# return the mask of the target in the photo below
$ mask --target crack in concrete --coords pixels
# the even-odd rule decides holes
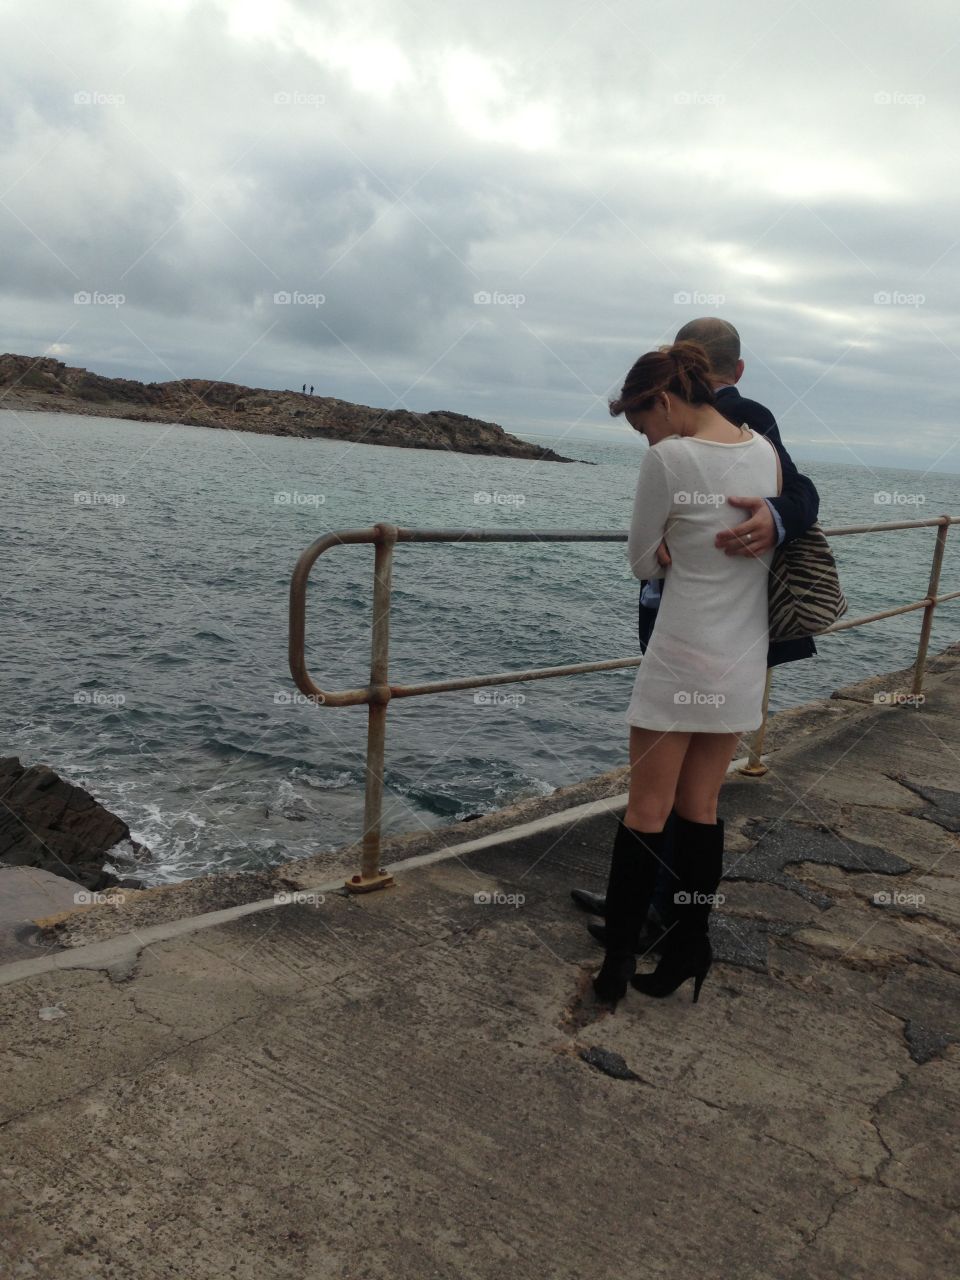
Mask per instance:
[[[170,1032],[177,1037],[182,1045],[190,1042],[179,1034],[170,1024],[166,1022],[158,1015],[147,1009],[142,1008],[138,1003],[135,996],[131,996],[131,1002],[137,1014],[151,1019]]]
[[[902,1071],[896,1084],[874,1101],[870,1108],[869,1119],[886,1154],[874,1176],[876,1183],[885,1189],[921,1204],[929,1203],[929,1195],[916,1195],[900,1186],[894,1186],[884,1180],[884,1176],[892,1163],[902,1163],[887,1141],[880,1126],[879,1110],[901,1091],[906,1089],[914,1082],[914,1073]],[[937,1203],[950,1211],[957,1207],[945,1198],[940,1198]],[[890,1017],[899,1017],[892,1013]]]
[[[898,1083],[880,1097],[874,1101],[869,1110],[869,1120],[885,1153],[885,1157],[881,1160],[873,1175],[875,1180],[879,1185],[892,1189],[884,1180],[883,1176],[895,1158],[894,1152],[886,1140],[880,1127],[877,1111],[887,1100],[908,1084],[908,1076],[904,1073],[899,1076]]]
[[[811,1234],[791,1262],[795,1263],[816,1244],[820,1237],[829,1227],[835,1215],[840,1209],[843,1202],[856,1196],[860,1190],[860,1186],[854,1186],[848,1190],[840,1192],[832,1203],[824,1220]]]
[[[157,1055],[144,1064],[133,1073],[118,1072],[114,1078],[115,1085],[118,1089],[129,1085],[139,1080],[141,1076],[158,1064],[172,1057],[177,1053],[188,1049],[226,1031],[246,1020],[258,1017],[261,1011],[256,1013],[241,1015],[229,1022],[194,1039],[180,1040],[176,1046]],[[84,1085],[73,1092],[53,1099],[48,1099],[0,1121],[0,1131],[17,1121],[71,1103],[85,1095],[102,1088],[102,1082],[96,1081]]]

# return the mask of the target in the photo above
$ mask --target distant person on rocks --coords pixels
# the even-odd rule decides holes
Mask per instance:
[[[307,385],[308,384],[303,384],[302,390],[304,394],[306,393]]]
[[[310,389],[310,394],[313,395],[314,393],[314,385],[311,384]]]
[[[716,812],[717,798],[740,735],[760,727],[766,667],[815,653],[812,639],[770,644],[767,631],[767,576],[776,541],[799,536],[817,517],[819,498],[810,480],[800,475],[784,450],[773,417],[762,405],[741,398],[734,385],[744,371],[735,328],[712,318],[685,325],[674,345],[640,357],[610,407],[651,442],[641,468],[628,547],[632,568],[642,582],[640,642],[644,655],[629,708],[631,774],[627,814],[618,824],[605,899],[573,890],[577,903],[606,915],[606,925],[590,927],[606,948],[604,964],[594,983],[598,997],[614,1004],[635,972],[635,953],[658,945],[663,955],[655,972],[633,977],[634,986],[648,995],[665,996],[689,978],[695,979],[695,999],[712,960],[707,925],[722,870],[723,824]],[[644,937],[643,928],[655,891],[659,892],[659,937]],[[731,528],[730,504],[750,510],[750,518]],[[706,341],[690,341],[691,330]]]
[[[715,317],[704,317],[689,322],[677,332],[676,341],[695,340],[706,350],[710,363],[715,407],[736,426],[742,422],[769,439],[777,449],[783,473],[783,490],[779,496],[762,498],[735,495],[733,505],[746,507],[752,514],[743,523],[719,532],[717,542],[730,555],[760,555],[778,542],[790,541],[806,531],[818,519],[819,495],[809,478],[800,474],[783,446],[773,414],[758,402],[743,398],[736,387],[744,371],[739,334],[732,324]],[[649,923],[642,921],[635,943],[638,954],[658,949],[672,916],[675,881],[671,871],[673,812],[667,820],[664,860],[651,906]],[[658,613],[664,581],[658,569],[669,567],[669,557],[664,548],[659,557],[657,576],[642,582],[639,607],[639,641],[642,654],[646,650]],[[812,637],[769,643],[767,667],[816,655]],[[595,915],[605,915],[604,896],[576,888],[571,895],[579,907]],[[587,929],[598,942],[605,944],[605,925],[592,922]]]

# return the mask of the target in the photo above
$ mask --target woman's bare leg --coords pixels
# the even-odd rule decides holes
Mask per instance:
[[[602,1002],[614,1004],[624,996],[630,978],[636,973],[636,933],[645,918],[663,861],[663,852],[667,839],[664,828],[673,803],[677,780],[689,737],[688,733],[673,733],[630,728],[630,782],[625,820],[617,823],[606,892],[605,958],[593,982],[594,992]]]
[[[681,767],[675,794],[676,831],[677,841],[673,851],[672,869],[679,891],[674,894],[674,917],[665,939],[660,961],[654,972],[633,977],[634,988],[658,999],[671,994],[683,983],[693,977],[695,1002],[713,959],[709,936],[709,917],[722,876],[724,826],[716,817],[719,793],[739,739],[739,734],[692,733]]]
[[[674,804],[677,814],[692,822],[711,824],[716,823],[718,797],[740,737],[738,733],[692,733],[680,768]]]
[[[624,820],[626,826],[645,832],[661,832],[673,807],[679,778],[691,738],[697,736],[686,732],[668,732],[630,727],[630,780],[628,804]]]

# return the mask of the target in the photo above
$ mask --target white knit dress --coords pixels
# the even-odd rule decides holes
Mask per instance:
[[[748,513],[726,502],[727,496],[777,496],[777,455],[772,443],[753,431],[743,441],[730,444],[675,434],[650,447],[641,464],[627,551],[636,578],[666,577],[652,636],[638,671],[626,716],[629,725],[656,730],[722,733],[750,731],[761,725],[768,642],[768,573],[774,550],[755,556],[730,556],[714,545],[716,533],[744,521]],[[665,538],[672,562],[665,571],[655,557],[660,540]]]

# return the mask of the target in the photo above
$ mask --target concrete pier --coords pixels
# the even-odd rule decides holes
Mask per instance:
[[[720,801],[728,832],[723,908],[714,915],[715,965],[694,1008],[688,988],[662,1002],[630,992],[612,1016],[593,1005],[588,982],[601,957],[567,895],[571,884],[602,888],[624,772],[481,822],[392,843],[397,887],[361,898],[343,896],[336,858],[293,864],[217,899],[216,890],[185,886],[51,918],[35,934],[36,954],[0,965],[0,1164],[0,1275],[32,1278],[302,1280],[560,1280],[706,1276],[753,1280],[927,1280],[957,1271],[959,1176],[955,1154],[960,953],[960,645],[931,660],[921,708],[875,702],[874,695],[910,688],[902,673],[878,678],[773,720],[766,777],[731,776]]]

